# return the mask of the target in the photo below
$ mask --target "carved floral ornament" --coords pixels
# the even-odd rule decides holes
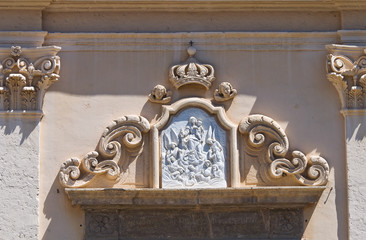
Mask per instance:
[[[43,105],[43,101],[46,90],[55,82],[58,80],[60,68],[60,59],[56,54],[61,48],[53,46],[49,47],[29,48],[22,49],[20,46],[14,46],[8,50],[8,56],[0,62],[0,111],[7,111],[11,112],[16,111],[20,111],[24,112],[31,111],[41,111]],[[2,48],[1,53],[5,52]]]
[[[238,187],[243,186],[242,173],[239,166],[247,160],[247,156],[254,158],[260,166],[259,173],[259,182],[266,186],[283,185],[300,185],[315,186],[324,185],[328,182],[329,168],[327,161],[319,156],[307,156],[303,153],[295,150],[290,152],[289,141],[283,129],[272,119],[263,115],[251,115],[244,118],[238,125],[231,122],[227,117],[224,108],[220,106],[214,106],[209,99],[195,97],[181,99],[171,104],[162,106],[162,115],[154,124],[150,124],[143,116],[126,116],[113,122],[104,132],[95,150],[88,153],[81,159],[71,158],[62,165],[59,174],[59,180],[64,187],[86,187],[95,179],[108,179],[113,182],[123,183],[131,157],[138,158],[149,166],[148,171],[149,187],[154,189],[163,188],[183,189],[200,188],[215,188]],[[173,66],[171,70],[171,81],[177,81],[175,85],[178,88],[186,83],[204,85],[209,88],[210,84],[207,79],[213,80],[213,66],[207,67],[208,71],[199,67],[197,63],[192,64],[188,63],[180,66]],[[230,83],[222,83],[213,95],[216,101],[226,100],[235,96],[237,92],[232,87]],[[149,96],[151,102],[166,103],[170,101],[171,94],[164,86],[158,85]],[[286,183],[276,180],[290,178],[292,179]],[[190,59],[194,55],[194,51],[190,48]],[[148,153],[142,157],[144,151]],[[240,137],[244,141],[238,141]]]
[[[342,109],[365,109],[366,105],[366,55],[360,56],[357,60],[352,60],[346,56],[337,54],[329,54],[327,61],[327,69],[328,73],[327,76],[328,80],[333,84],[337,91],[339,95],[341,102]],[[364,50],[364,55],[366,52],[366,50]]]

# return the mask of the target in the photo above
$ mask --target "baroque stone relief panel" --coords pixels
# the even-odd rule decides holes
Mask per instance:
[[[164,105],[162,115],[158,122],[152,126],[152,139],[160,139],[153,142],[153,162],[154,166],[153,177],[153,187],[174,188],[200,188],[204,187],[212,188],[232,186],[238,183],[238,157],[236,139],[236,131],[237,127],[232,123],[228,119],[223,108],[213,106],[210,101],[199,98],[183,99],[171,105]],[[161,178],[158,176],[161,170]]]
[[[196,187],[200,188],[209,187],[227,187],[226,176],[226,149],[227,145],[226,140],[226,131],[221,128],[213,116],[209,116],[206,112],[198,108],[188,108],[183,110],[176,116],[172,117],[171,121],[167,128],[161,131],[160,142],[162,169],[162,188]]]
[[[142,116],[127,116],[117,120],[105,130],[99,142],[96,150],[88,153],[80,161],[77,157],[69,159],[62,165],[59,175],[61,183],[67,187],[79,187],[86,186],[98,175],[102,175],[113,181],[121,180],[126,173],[126,169],[128,165],[127,155],[122,152],[139,157],[142,151],[149,151],[151,157],[149,175],[149,187],[154,188],[211,188],[238,187],[242,185],[241,172],[239,165],[238,130],[244,137],[244,144],[240,148],[241,161],[246,161],[246,156],[251,156],[260,166],[258,178],[266,185],[284,185],[276,180],[288,178],[295,179],[296,183],[290,181],[289,184],[315,186],[326,184],[329,176],[329,167],[327,161],[319,156],[307,156],[300,151],[290,151],[288,138],[279,124],[269,117],[262,115],[251,115],[244,118],[238,127],[227,118],[224,107],[213,105],[212,100],[196,97],[179,99],[171,105],[162,105],[162,115],[155,124],[151,124]],[[172,66],[170,73],[170,80],[177,89],[186,84],[204,86],[208,91],[214,78],[214,70],[212,66],[205,64],[201,66],[194,57],[196,50],[192,47],[188,47],[189,58],[185,63]],[[229,82],[222,82],[214,92],[213,100],[217,102],[231,100],[238,93]],[[167,103],[171,101],[172,92],[161,85],[156,85],[148,97],[149,101],[161,104]],[[143,134],[150,132],[150,145],[144,147],[144,141]],[[357,70],[357,76],[361,74],[364,70]],[[358,66],[365,60],[360,58]],[[339,60],[331,58],[334,64]]]
[[[277,122],[266,116],[257,114],[245,116],[238,125],[228,119],[225,108],[216,104],[233,99],[238,93],[229,82],[222,82],[212,94],[212,98],[191,97],[180,99],[168,105],[172,100],[172,92],[162,85],[156,85],[148,96],[148,102],[163,104],[161,116],[155,122],[149,123],[143,116],[126,116],[113,122],[103,133],[95,150],[88,153],[81,159],[71,158],[62,165],[59,174],[59,179],[73,203],[83,205],[86,210],[86,239],[187,239],[229,239],[243,238],[300,239],[304,230],[303,223],[303,207],[317,202],[328,180],[329,168],[327,161],[319,156],[308,156],[300,151],[292,151],[286,134]],[[172,66],[170,70],[170,81],[177,90],[184,85],[202,86],[208,91],[214,79],[214,69],[211,65],[198,63],[194,56],[196,50],[192,46],[188,50],[189,58],[185,63]],[[139,159],[143,152],[148,152],[142,160],[150,167],[148,173],[149,184],[141,188],[127,189],[123,183],[132,156]],[[257,186],[247,186],[239,162],[243,165],[247,164],[249,155],[259,166]],[[105,188],[93,188],[91,183],[98,178]],[[71,189],[79,187],[86,189]]]

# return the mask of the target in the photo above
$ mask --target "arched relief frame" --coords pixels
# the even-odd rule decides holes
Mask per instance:
[[[152,171],[151,188],[159,188],[162,186],[161,177],[161,157],[160,134],[163,129],[168,125],[170,120],[181,111],[192,108],[198,108],[215,117],[220,125],[227,133],[227,154],[228,158],[227,161],[229,169],[227,179],[228,187],[238,187],[240,178],[239,171],[239,160],[237,146],[237,126],[230,121],[227,117],[224,108],[213,106],[209,100],[198,98],[186,98],[188,99],[183,99],[176,102],[171,105],[162,105],[162,116],[155,124],[151,126],[152,146]]]

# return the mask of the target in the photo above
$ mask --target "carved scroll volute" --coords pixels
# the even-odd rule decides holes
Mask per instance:
[[[286,158],[289,150],[289,142],[285,133],[278,123],[268,117],[261,115],[251,115],[240,121],[239,130],[245,137],[245,147],[247,152],[257,157],[261,167],[260,171],[261,177],[266,184],[275,184],[274,179],[284,177],[288,175],[294,176],[301,185],[323,185],[328,182],[329,168],[327,161],[321,157],[317,156],[312,156],[308,157],[300,151],[293,151],[290,159]]]
[[[45,92],[52,83],[58,80],[60,68],[60,58],[55,55],[61,48],[53,46],[51,47],[41,47],[44,49],[23,49],[19,46],[13,47],[11,49],[10,56],[1,61],[0,66],[0,111],[39,111],[42,109]],[[29,59],[20,56],[23,54],[30,56],[39,50],[48,52],[47,55],[39,58],[33,62]]]
[[[85,186],[93,180],[96,175],[103,175],[110,179],[115,180],[120,176],[122,167],[125,160],[122,155],[123,151],[142,153],[144,142],[143,134],[148,132],[150,129],[150,124],[146,119],[140,116],[133,116],[126,116],[114,121],[111,125],[108,126],[102,135],[95,151],[88,152],[82,160],[76,158],[72,158],[63,163],[59,172],[59,179],[61,184],[66,187],[81,187]]]
[[[366,106],[366,56],[361,56],[354,62],[346,56],[329,54],[327,61],[327,70],[328,72],[327,77],[329,81],[333,84],[337,91],[339,95],[341,102],[342,109],[364,109]]]

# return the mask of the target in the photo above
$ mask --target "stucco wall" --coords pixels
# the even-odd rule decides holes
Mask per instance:
[[[56,1],[53,5],[37,0],[34,9],[15,4],[10,12],[0,4],[0,14],[8,19],[0,22],[0,31],[39,31],[37,37],[8,40],[10,35],[0,34],[0,42],[3,47],[19,44],[34,46],[56,45],[62,47],[60,54],[62,64],[59,81],[48,90],[43,108],[44,118],[32,131],[28,125],[12,123],[1,123],[1,151],[6,153],[12,142],[20,145],[20,154],[14,149],[0,158],[2,165],[12,170],[3,173],[13,173],[17,168],[29,170],[26,177],[37,176],[39,167],[39,198],[37,203],[37,186],[19,199],[26,201],[34,201],[32,211],[38,204],[39,239],[82,239],[85,225],[83,210],[71,204],[58,180],[58,173],[61,164],[71,157],[80,157],[95,148],[103,131],[114,119],[131,114],[140,115],[153,122],[161,115],[160,105],[149,102],[147,96],[156,84],[162,84],[173,91],[173,102],[183,97],[194,96],[212,98],[213,91],[221,82],[228,81],[237,89],[238,95],[232,102],[218,105],[224,106],[231,121],[237,124],[242,119],[250,114],[258,113],[266,115],[278,121],[289,137],[291,149],[320,155],[329,161],[330,175],[327,187],[317,205],[306,208],[304,217],[305,239],[348,239],[348,228],[346,152],[344,126],[344,119],[340,113],[340,103],[336,90],[326,78],[326,44],[347,43],[363,44],[360,35],[366,27],[359,18],[366,11],[346,11],[332,5],[286,7],[282,9],[264,5],[265,10],[248,11],[244,8],[221,11],[213,5],[201,11],[196,9],[191,13],[164,5],[160,10],[138,7],[128,10],[104,3],[99,10],[91,5],[89,10],[78,4],[62,5],[63,1]],[[216,80],[209,91],[185,87],[178,92],[168,81],[169,66],[185,61],[187,57],[186,49],[191,41],[197,50],[196,57],[202,62],[215,66]],[[147,152],[130,170],[131,178],[147,184],[146,175],[136,170],[149,160]],[[12,189],[8,179],[18,179],[12,174],[3,174],[1,183],[4,193]],[[5,212],[9,206],[5,198],[1,198],[3,216],[14,216]],[[19,191],[11,191],[9,197],[15,200],[24,189],[19,186]],[[19,157],[23,165],[32,157],[33,163],[28,166],[13,165]],[[31,133],[23,143],[18,131]],[[34,145],[32,138],[37,139],[40,127],[40,142]],[[2,216],[0,225],[6,226],[7,218]],[[26,222],[19,218],[19,226]],[[252,184],[249,180],[241,186]],[[9,125],[15,131],[8,132]],[[32,226],[37,224],[32,217]],[[340,30],[353,30],[348,33]],[[45,37],[38,37],[41,32]],[[33,184],[38,184],[35,178]]]
[[[46,114],[42,122],[42,147],[41,172],[47,171],[47,175],[41,175],[41,202],[45,203],[41,211],[41,235],[45,233],[46,239],[51,238],[52,234],[62,234],[65,238],[78,239],[82,230],[82,211],[72,207],[63,194],[57,178],[60,163],[73,156],[81,157],[85,153],[94,149],[103,130],[112,120],[128,114],[141,115],[152,121],[161,113],[159,105],[151,103],[147,100],[147,95],[155,85],[162,84],[174,91],[168,80],[168,70],[171,65],[184,61],[187,56],[185,49],[190,40],[196,42],[197,56],[201,62],[207,62],[216,67],[216,80],[211,90],[206,93],[203,89],[192,91],[190,87],[174,92],[174,100],[186,96],[210,96],[221,81],[230,81],[239,93],[232,103],[226,105],[228,115],[233,122],[237,123],[247,115],[257,113],[265,114],[279,121],[288,134],[292,149],[298,149],[308,153],[318,153],[327,159],[331,168],[330,181],[316,209],[310,207],[306,212],[306,231],[304,237],[311,239],[320,239],[326,236],[330,239],[346,239],[346,219],[345,170],[343,136],[343,120],[339,112],[337,94],[325,77],[325,63],[326,51],[322,44],[333,37],[335,41],[335,34],[302,34],[315,42],[315,46],[305,42],[303,38],[286,33],[268,34],[249,34],[250,40],[245,39],[248,35],[233,35],[222,33],[208,35],[208,40],[200,34],[181,34],[161,35],[157,40],[148,44],[141,37],[149,38],[138,34],[122,35],[114,34],[107,36],[119,44],[113,49],[109,49],[110,43],[98,42],[93,35],[87,39],[89,46],[82,51],[51,34],[48,41],[63,46],[64,51],[60,53],[63,64],[61,72],[62,80],[48,92],[44,109]],[[72,209],[73,214],[69,214],[70,210],[60,215],[55,206]],[[124,41],[141,43],[130,46],[121,45]],[[291,46],[294,38],[301,41],[301,45]],[[66,223],[69,231],[65,233],[60,226]],[[81,40],[79,35],[72,35],[67,41],[75,38]],[[274,35],[280,41],[273,44]],[[255,44],[253,38],[263,44]],[[230,46],[234,40],[236,47]]]

